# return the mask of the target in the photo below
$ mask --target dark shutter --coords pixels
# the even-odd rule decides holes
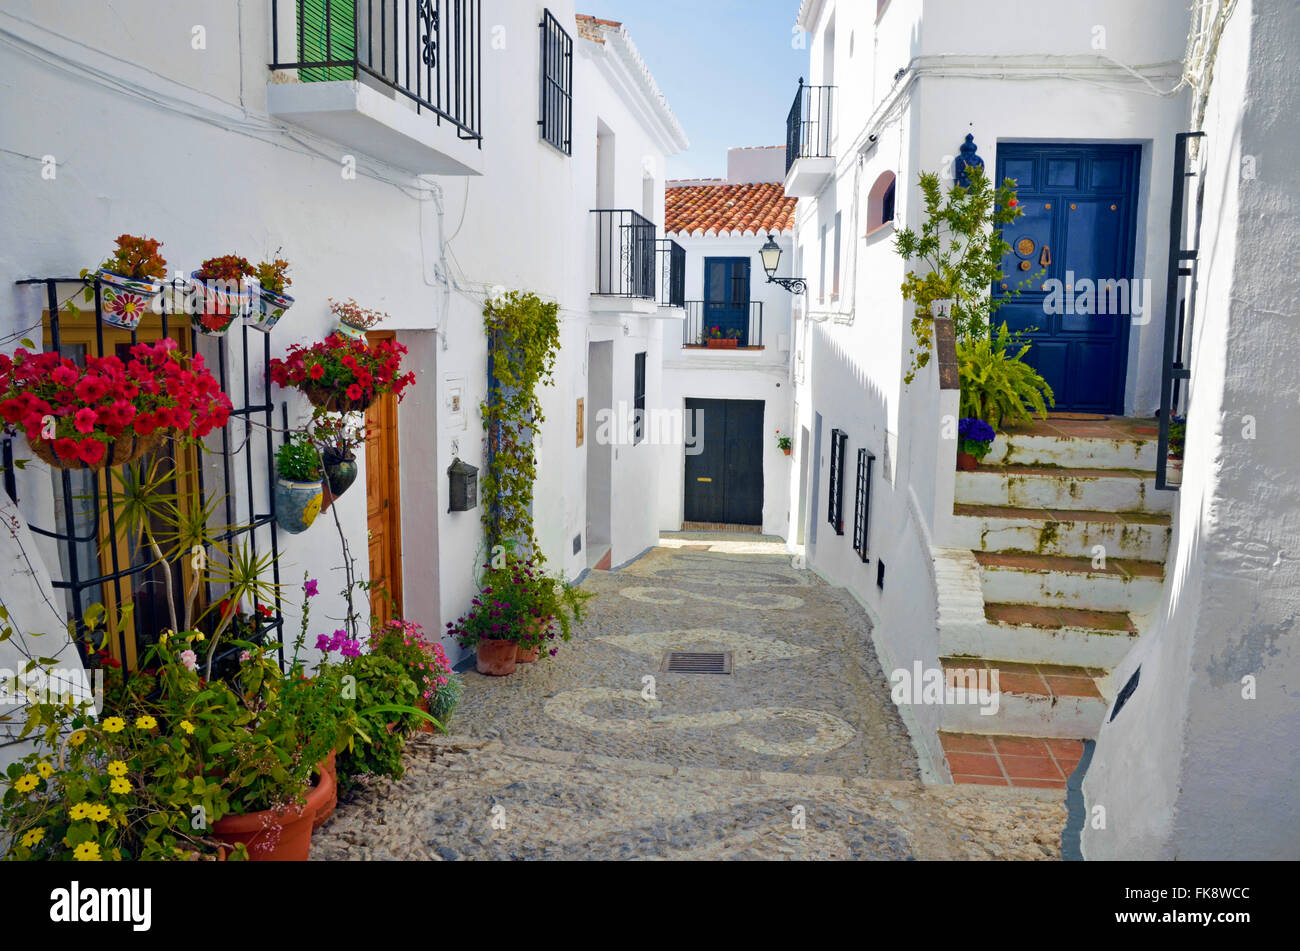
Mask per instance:
[[[356,59],[356,0],[298,0],[298,31],[299,61],[305,63],[354,63]],[[344,81],[355,79],[355,69],[351,64],[299,69],[299,77],[303,82]]]
[[[634,410],[635,408],[634,435],[634,444],[638,444],[644,440],[644,423],[646,404],[646,353],[642,352],[635,355]]]
[[[573,40],[547,8],[540,26],[541,32],[540,126],[542,139],[566,155],[572,155]]]
[[[875,456],[865,449],[859,449],[858,454],[857,481],[855,499],[855,513],[853,545],[863,562],[868,561],[868,540],[871,494],[871,479]]]
[[[831,432],[831,447],[828,520],[838,535],[844,535],[843,501],[844,485],[845,453],[847,434],[840,430],[836,429]]]

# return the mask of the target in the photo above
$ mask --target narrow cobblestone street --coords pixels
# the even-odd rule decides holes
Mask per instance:
[[[583,587],[598,594],[585,621],[559,655],[500,679],[465,673],[465,696],[446,737],[422,739],[408,750],[408,774],[399,782],[381,781],[354,793],[318,835],[313,858],[736,858],[751,859],[1056,858],[1065,814],[1060,792],[922,786],[910,741],[870,644],[870,620],[846,592],[794,567],[780,542],[756,536],[685,534],[664,537],[661,545],[619,572],[593,572]],[[668,650],[730,653],[731,674],[672,673],[660,669]]]

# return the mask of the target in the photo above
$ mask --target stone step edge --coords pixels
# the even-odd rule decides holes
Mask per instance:
[[[1074,510],[995,505],[991,504],[956,502],[954,506],[954,516],[963,518],[996,519],[1026,523],[1033,522],[1053,522],[1059,524],[1088,523],[1093,524],[1114,524],[1150,528],[1167,528],[1172,526],[1172,514],[1165,512],[1106,512],[1098,510]],[[1087,518],[1094,515],[1117,516],[1122,520],[1114,523],[1109,518],[1103,519]],[[969,509],[982,509],[991,511],[973,512]],[[1132,516],[1132,521],[1125,520],[1125,516]],[[1071,517],[1060,518],[1057,513]]]
[[[577,768],[597,769],[637,776],[687,779],[764,786],[782,790],[832,790],[842,788],[858,788],[883,792],[922,790],[932,794],[957,795],[967,798],[1037,799],[1047,801],[1058,801],[1063,798],[1064,790],[1038,789],[1026,787],[976,787],[974,793],[963,784],[914,782],[902,780],[885,780],[835,776],[826,774],[806,774],[753,770],[734,770],[675,765],[539,747],[510,745],[495,740],[458,736],[435,736],[417,733],[418,743],[467,752],[494,752],[527,760]]]
[[[1112,578],[1119,580],[1149,581],[1158,584],[1163,584],[1165,576],[1165,563],[1147,559],[1112,559],[1115,571],[1091,568],[1091,559],[1085,556],[1047,555],[1037,552],[1005,549],[994,551],[973,551],[981,571],[1000,571],[1022,573],[1045,574],[1055,573],[1079,575],[1097,579]],[[1034,559],[1062,559],[1075,563],[1070,565],[1048,564],[1042,566],[986,564],[981,560],[981,555],[992,556],[1003,555]],[[1124,562],[1160,566],[1160,575],[1130,573],[1125,568]]]
[[[1072,467],[1037,464],[1012,463],[1006,464],[981,464],[974,470],[959,473],[964,475],[1014,476],[1021,477],[1090,480],[1119,479],[1142,480],[1155,480],[1156,472],[1133,468]]]
[[[985,620],[990,624],[1008,627],[1029,628],[1045,631],[1073,630],[1104,635],[1119,635],[1135,637],[1142,633],[1130,611],[1106,611],[1091,609],[1046,605],[1035,602],[990,602],[985,600]],[[1063,612],[1076,612],[1123,616],[1128,620],[1129,628],[1100,628],[1068,623],[1062,625],[1052,626],[1025,621],[1007,621],[988,616],[987,609],[992,607],[1016,607],[1039,608]]]
[[[1048,684],[1048,692],[1004,689],[999,684],[999,692],[1013,696],[1045,698],[1055,700],[1071,700],[1108,703],[1102,687],[1109,677],[1109,672],[1104,671],[1097,675],[1088,674],[1078,675],[1080,679],[1090,679],[1102,697],[1083,697],[1065,694],[1058,694],[1051,690]],[[1002,663],[1025,666],[1025,662],[1005,661],[982,657],[965,657],[949,655],[940,657],[940,666],[944,671],[955,670],[981,669],[970,665],[974,661],[992,666]],[[1086,672],[1087,668],[1073,667],[1069,668]],[[1077,675],[1057,675],[1069,677]],[[1032,665],[1036,666],[1052,666],[1050,665]]]

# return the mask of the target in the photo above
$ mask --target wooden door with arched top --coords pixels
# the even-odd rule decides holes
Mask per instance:
[[[403,596],[398,417],[398,400],[391,393],[375,401],[367,413],[366,479],[369,556],[369,575],[371,583],[371,612],[381,622],[402,616]],[[371,332],[368,337],[370,343],[396,339],[394,332]]]

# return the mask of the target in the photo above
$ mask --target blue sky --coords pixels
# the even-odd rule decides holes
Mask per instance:
[[[668,162],[668,178],[723,177],[726,172],[726,149],[735,146],[762,146],[784,144],[785,118],[795,94],[799,77],[808,74],[808,51],[793,49],[793,30],[799,0],[580,0],[576,11],[623,23],[686,131],[693,147]]]

